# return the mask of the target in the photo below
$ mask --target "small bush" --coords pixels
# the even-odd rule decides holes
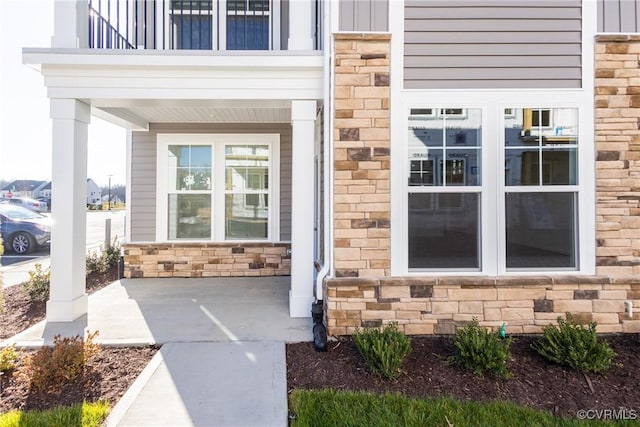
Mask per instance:
[[[23,283],[23,289],[30,301],[45,301],[49,299],[50,279],[50,268],[43,270],[41,264],[35,264],[35,271],[29,271],[29,279]]]
[[[558,317],[558,325],[550,325],[543,327],[544,337],[532,343],[532,348],[549,361],[570,367],[579,371],[601,372],[610,368],[616,355],[605,341],[598,342],[595,322],[591,322],[588,326],[578,324],[570,313],[566,313],[566,320]]]
[[[107,266],[107,268],[118,264],[121,254],[121,247],[116,238],[115,237],[112,244],[102,250],[102,257],[104,262]]]
[[[510,352],[511,338],[506,339],[502,339],[497,332],[490,332],[485,327],[481,327],[476,318],[469,324],[456,330],[455,346],[456,350],[455,354],[448,359],[450,363],[472,372],[476,375],[481,376],[488,374],[496,377],[505,378],[509,378],[508,362],[511,356]]]
[[[19,353],[15,350],[15,343],[13,345],[5,347],[0,351],[0,372],[5,373],[11,371],[15,369],[18,358]]]
[[[85,366],[89,359],[100,352],[100,347],[92,341],[98,335],[98,331],[88,336],[85,342],[80,336],[62,338],[58,335],[54,339],[54,345],[50,347],[42,347],[35,354],[25,357],[21,374],[30,380],[32,388],[37,391],[58,394],[66,383],[73,381],[85,373]]]
[[[367,368],[373,373],[387,379],[392,379],[397,377],[401,372],[401,367],[404,360],[411,351],[411,342],[408,337],[398,330],[397,324],[392,323],[380,329],[376,328],[366,328],[362,331],[357,328],[354,335],[354,341],[358,350],[363,357]]]
[[[86,267],[86,274],[90,274],[96,272],[104,272],[107,270],[107,266],[105,264],[103,257],[96,251],[92,251],[87,254],[85,263]]]

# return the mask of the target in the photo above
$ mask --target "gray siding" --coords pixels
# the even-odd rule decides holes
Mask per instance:
[[[598,24],[597,31],[603,33],[636,33],[640,32],[640,0],[598,0],[597,5]]]
[[[376,31],[388,31],[388,8],[389,10],[388,0],[340,0],[339,5],[339,31],[361,31],[365,32]]]
[[[174,124],[162,124],[151,124],[149,132],[132,132],[131,210],[131,242],[142,242],[155,241],[156,217],[156,173],[157,133],[228,133],[232,134],[259,133],[280,133],[280,241],[291,241],[291,169],[292,133],[290,124],[192,124],[188,123]]]
[[[495,0],[481,2],[468,0],[406,0],[405,5],[405,29],[404,86],[408,89],[454,88],[581,88],[581,0],[555,0],[517,1]]]

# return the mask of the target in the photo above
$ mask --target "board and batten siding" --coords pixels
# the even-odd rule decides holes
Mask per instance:
[[[280,134],[280,241],[291,241],[291,179],[292,133],[290,124],[195,124],[191,123],[171,124],[161,124],[151,124],[148,132],[132,132],[131,175],[131,220],[130,241],[134,243],[139,242],[154,242],[156,238],[156,185],[157,173],[156,169],[157,139],[157,133],[217,133],[221,134],[276,133]]]
[[[598,0],[597,5],[597,14],[598,18],[597,29],[598,33],[636,33],[640,32],[640,0]]]
[[[406,0],[405,4],[404,53],[404,88],[409,89],[505,88],[581,88],[581,25],[581,0],[547,0],[525,1],[493,0],[483,1],[441,0]]]
[[[388,0],[340,0],[339,5],[339,31],[384,32],[388,31],[388,13],[389,7]]]

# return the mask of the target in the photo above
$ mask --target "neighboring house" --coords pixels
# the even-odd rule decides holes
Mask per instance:
[[[396,321],[409,334],[453,333],[456,326],[475,318],[488,327],[506,324],[508,333],[536,332],[566,312],[597,323],[601,332],[640,332],[640,317],[629,308],[640,307],[640,145],[638,138],[640,91],[638,1],[550,0],[545,2],[352,0],[119,2],[127,7],[107,11],[109,2],[56,0],[55,32],[51,48],[25,48],[24,63],[39,66],[47,85],[53,121],[53,181],[72,191],[67,217],[58,219],[53,233],[50,320],[70,321],[86,312],[82,226],[71,213],[82,208],[86,155],[86,127],[92,114],[129,129],[125,271],[127,277],[198,277],[291,275],[290,316],[309,316],[312,301],[323,301],[329,334],[350,334],[358,327]],[[57,251],[56,239],[74,238],[68,254]]]
[[[0,198],[19,197],[35,198],[42,197],[40,193],[43,188],[47,185],[47,181],[31,180],[15,180],[0,189]]]
[[[38,193],[38,197],[44,198],[48,198],[50,199],[52,194],[51,189],[51,181],[49,181],[46,185],[41,188]]]
[[[92,179],[88,178],[86,185],[87,185],[86,192],[86,205],[94,205],[102,203],[102,192],[100,188]]]

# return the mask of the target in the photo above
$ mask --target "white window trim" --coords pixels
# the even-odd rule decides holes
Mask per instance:
[[[560,273],[565,274],[595,274],[595,187],[594,128],[591,110],[592,101],[587,98],[588,92],[580,90],[551,90],[465,90],[403,91],[399,97],[402,101],[400,107],[392,111],[392,120],[401,123],[402,133],[396,132],[391,135],[401,134],[402,141],[392,142],[391,158],[403,160],[392,162],[392,176],[391,191],[397,195],[396,202],[392,203],[392,236],[391,271],[392,275],[422,276],[426,274],[433,275],[534,275]],[[407,184],[408,169],[408,116],[411,108],[427,108],[431,106],[453,108],[482,108],[482,201],[480,217],[481,225],[481,271],[446,270],[408,270],[408,194],[410,188]],[[569,187],[578,194],[577,215],[577,269],[553,269],[520,271],[506,270],[504,241],[506,232],[501,225],[505,221],[503,196],[505,192],[503,175],[504,155],[504,134],[503,130],[504,108],[520,108],[578,108],[578,134],[580,139],[578,153],[578,185]],[[562,186],[550,186],[549,191],[562,191]],[[447,191],[456,190],[447,186]]]
[[[205,242],[220,243],[253,242],[280,242],[280,134],[157,134],[157,144],[156,167],[157,172],[156,185],[156,241],[161,242],[201,243]],[[211,239],[168,239],[168,170],[167,153],[169,145],[211,145],[213,161],[212,168],[213,172],[212,200],[214,206],[224,206],[225,200],[225,189],[224,146],[235,144],[258,144],[270,146],[269,199],[268,230],[268,239],[254,239],[226,240],[224,226],[224,209],[213,209]]]

